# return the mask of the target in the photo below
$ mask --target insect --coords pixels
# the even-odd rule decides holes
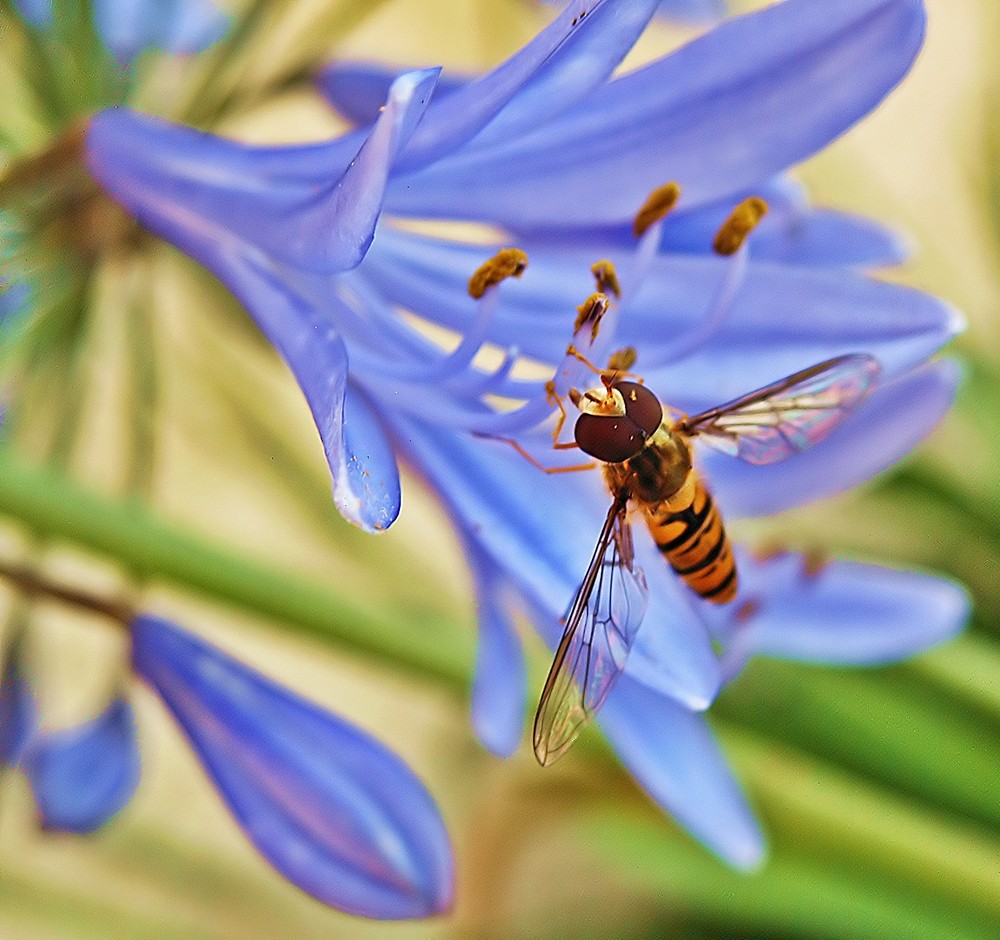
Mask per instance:
[[[640,510],[659,550],[685,584],[705,601],[725,605],[737,596],[738,578],[732,548],[709,490],[691,462],[694,438],[751,464],[764,465],[782,461],[826,438],[868,395],[880,370],[877,360],[860,353],[829,359],[692,417],[672,418],[651,390],[611,369],[601,373],[601,387],[582,393],[572,389],[569,396],[580,411],[574,427],[575,445],[600,462],[613,499],[586,572],[565,618],[564,631],[542,692],[534,721],[533,744],[539,764],[549,764],[564,753],[602,705],[622,669],[645,612],[647,589],[642,570],[635,565],[628,514],[631,504]]]

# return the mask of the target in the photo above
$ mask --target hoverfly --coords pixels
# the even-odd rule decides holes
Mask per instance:
[[[732,548],[710,493],[692,463],[692,439],[696,439],[752,464],[765,465],[781,461],[825,439],[868,395],[881,368],[872,357],[856,353],[827,360],[692,417],[671,418],[652,391],[639,382],[623,380],[618,370],[601,372],[601,387],[583,393],[573,390],[569,396],[580,411],[573,431],[577,447],[600,462],[613,499],[589,565],[564,620],[564,630],[540,698],[533,729],[534,752],[543,766],[563,754],[602,705],[622,669],[645,612],[647,589],[642,571],[635,565],[628,516],[630,504],[640,510],[658,548],[683,582],[705,601],[724,605],[737,595],[737,574]]]

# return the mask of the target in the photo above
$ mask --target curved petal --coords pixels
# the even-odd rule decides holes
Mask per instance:
[[[84,725],[36,737],[25,757],[24,768],[29,779],[44,829],[88,834],[104,825],[128,803],[138,785],[141,769],[134,714],[128,701],[120,697],[113,700],[102,714]]]
[[[740,561],[744,596],[756,600],[754,614],[737,628],[728,641],[727,656],[761,655],[826,664],[877,665],[906,658],[953,637],[964,627],[969,615],[970,601],[963,588],[940,577],[833,559],[817,571],[810,570],[801,556],[789,554],[761,562],[741,553]]]
[[[17,766],[37,726],[37,712],[35,700],[23,670],[20,637],[9,644],[4,654],[3,669],[0,678],[0,775],[6,768]]]
[[[284,272],[273,267],[265,256],[244,247],[241,253],[229,254],[225,246],[213,243],[205,246],[210,253],[204,261],[232,290],[289,365],[309,405],[321,439],[333,481],[334,500],[341,513],[350,522],[372,533],[389,528],[399,511],[400,489],[395,459],[374,416],[359,393],[348,385],[348,359],[345,343],[333,323],[321,310],[322,299],[314,295],[321,287],[299,277],[298,286],[313,288],[308,297],[294,290]]]
[[[399,71],[374,62],[355,62],[335,60],[320,70],[315,77],[316,88],[341,116],[356,125],[368,125],[376,120],[385,101],[392,83],[400,75]],[[473,79],[469,77],[442,72],[434,89],[433,101],[424,117],[429,120],[442,99],[469,84]]]
[[[472,543],[469,548],[476,585],[478,615],[477,620],[479,640],[471,712],[473,727],[484,746],[498,756],[507,757],[517,749],[522,731],[527,690],[527,679],[520,639],[510,614],[510,608],[501,575],[494,564]]]
[[[348,520],[370,532],[384,530],[395,520],[399,507],[398,472],[390,450],[362,399],[347,387],[348,360],[345,345],[332,319],[334,296],[325,280],[283,267],[258,247],[203,227],[188,215],[184,203],[168,199],[156,204],[157,222],[168,236],[187,248],[232,290],[291,368],[311,408],[331,471],[336,505]],[[113,133],[125,130],[131,119],[105,111],[91,131],[99,139],[95,152],[108,145],[103,129]],[[358,413],[353,423],[344,410]]]
[[[342,440],[333,454],[327,451],[332,466],[337,466],[334,478],[334,497],[341,514],[368,532],[380,532],[388,528],[398,516],[401,502],[400,479],[393,449],[386,437],[380,421],[361,394],[348,384],[343,404]],[[328,429],[323,437],[325,445],[334,441],[333,432]]]
[[[447,156],[471,140],[476,147],[488,146],[542,125],[583,98],[606,79],[642,33],[655,8],[656,0],[571,0],[553,21],[505,62],[430,107],[426,119],[400,155],[399,170],[410,172]]]
[[[390,186],[386,204],[389,211],[425,216],[470,218],[522,228],[559,219],[568,225],[630,220],[651,190],[668,179],[679,182],[687,206],[711,202],[764,180],[820,149],[870,111],[906,73],[922,41],[925,17],[921,0],[831,0],[819,7],[810,0],[786,0],[761,11],[730,20],[671,55],[600,87],[583,103],[535,130],[494,146],[471,145],[415,175],[402,177]]]
[[[414,130],[433,89],[438,70],[405,73],[393,83],[384,110],[357,152],[344,153],[344,147],[336,140],[325,148],[308,148],[329,158],[327,176],[320,181],[297,178],[292,165],[302,148],[253,148],[121,109],[105,111],[91,118],[86,137],[87,164],[97,181],[140,222],[205,264],[214,244],[242,243],[256,248],[271,258],[303,269],[331,273],[355,267],[368,249],[380,211],[384,188],[399,147]]]
[[[729,518],[772,514],[828,496],[864,482],[899,460],[922,441],[938,424],[952,404],[959,376],[955,362],[943,360],[919,368],[877,389],[869,401],[820,444],[784,462],[767,466],[750,466],[717,453],[702,453],[702,464],[720,504]]]
[[[355,915],[385,919],[425,917],[446,910],[451,903],[452,859],[447,834],[434,802],[411,770],[387,748],[346,722],[300,698],[207,643],[162,620],[142,615],[132,623],[134,668],[170,708],[238,822],[261,853],[292,882],[325,903]]]
[[[762,861],[765,851],[764,839],[755,819],[703,717],[625,677],[613,689],[598,720],[625,765],[655,800],[696,838],[730,864],[743,869],[755,868]]]

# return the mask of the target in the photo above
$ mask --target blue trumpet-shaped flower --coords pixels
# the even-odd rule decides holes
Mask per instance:
[[[544,383],[515,377],[520,357],[553,365],[563,395],[574,363],[562,362],[575,306],[592,290],[587,264],[606,255],[623,276],[616,334],[609,321],[600,336],[636,348],[642,373],[662,400],[691,414],[831,356],[864,351],[880,361],[883,381],[872,398],[825,442],[787,463],[761,469],[705,458],[705,470],[727,518],[788,508],[859,483],[897,460],[925,436],[949,407],[957,377],[951,365],[926,360],[962,326],[956,314],[934,298],[845,269],[899,259],[899,241],[872,222],[809,207],[782,171],[827,144],[873,108],[906,72],[923,39],[924,15],[920,0],[791,0],[727,23],[636,72],[610,76],[657,9],[654,0],[573,3],[513,58],[477,79],[339,65],[320,77],[329,100],[364,127],[329,142],[296,147],[251,147],[119,109],[98,114],[87,133],[87,163],[100,184],[146,226],[197,258],[231,288],[290,366],[310,404],[331,467],[336,502],[347,518],[372,532],[389,526],[399,510],[398,453],[439,492],[465,542],[474,570],[483,630],[473,708],[477,729],[491,748],[506,754],[520,735],[525,677],[512,616],[524,610],[552,645],[608,504],[597,474],[543,475],[496,437],[513,437],[535,454],[551,442],[538,427],[553,410]],[[736,864],[751,865],[763,850],[758,829],[699,715],[753,651],[795,655],[793,609],[811,610],[808,647],[828,661],[891,660],[949,636],[964,622],[965,600],[955,586],[924,576],[834,565],[814,580],[791,578],[776,565],[745,562],[752,612],[744,623],[715,622],[692,603],[659,558],[647,559],[650,606],[624,676],[602,712],[610,740],[645,787],[706,843]],[[528,251],[525,277],[470,300],[465,282],[492,248],[413,232],[408,219],[484,222]],[[708,252],[713,232],[738,199],[763,192],[775,210],[737,254],[723,259]],[[636,241],[631,221],[649,191],[669,178],[681,184],[680,207]],[[881,640],[837,643],[838,598],[854,596],[856,622],[885,625]],[[445,352],[399,310],[458,334],[458,345]]]
[[[450,907],[453,875],[449,840],[437,808],[421,782],[396,755],[357,728],[291,693],[213,646],[160,619],[141,615],[131,623],[133,669],[172,711],[235,818],[259,851],[289,880],[323,902],[355,915],[383,919],[422,918]],[[44,828],[79,833],[93,831],[108,822],[129,801],[138,783],[140,768],[135,719],[129,701],[118,695],[99,716],[79,727],[53,732],[41,731],[16,645],[9,651],[0,688],[0,769],[19,766],[29,779]]]
[[[587,291],[585,263],[622,245],[620,236],[650,189],[671,178],[680,182],[685,208],[661,227],[662,271],[676,265],[667,296],[637,291],[626,326],[653,318],[671,339],[709,309],[725,265],[716,259],[684,264],[674,248],[704,236],[747,188],[765,185],[783,218],[799,220],[769,233],[771,257],[795,260],[800,235],[803,260],[885,260],[895,249],[876,227],[830,212],[813,219],[786,184],[768,182],[777,173],[825,144],[873,107],[906,71],[923,37],[923,12],[917,0],[839,0],[820,9],[808,0],[796,0],[725,24],[664,59],[614,80],[608,77],[646,25],[656,6],[651,0],[610,0],[595,4],[573,3],[519,53],[476,81],[446,84],[447,95],[432,98],[437,72],[413,72],[394,80],[370,126],[324,144],[266,148],[246,146],[118,109],[96,115],[87,134],[87,160],[97,180],[147,227],[177,244],[215,272],[239,297],[292,369],[312,409],[329,460],[338,505],[346,517],[369,530],[385,529],[399,512],[399,480],[379,423],[369,415],[378,400],[487,433],[494,419],[471,412],[477,380],[485,393],[537,396],[540,388],[484,376],[469,363],[484,341],[554,362],[564,346],[567,314]],[[955,327],[941,318],[911,320],[886,292],[879,298],[896,326],[872,313],[848,325],[836,296],[870,289],[865,280],[838,275],[844,284],[782,266],[763,274],[785,297],[764,297],[748,279],[732,312],[756,303],[772,310],[769,330],[780,337],[784,326],[812,335],[815,352],[869,350],[909,333],[929,340],[917,358],[937,347]],[[505,227],[545,270],[545,290],[508,291],[493,322],[481,321],[459,285],[484,255],[448,241],[422,239],[393,224],[408,216],[479,221]],[[427,367],[439,350],[395,314],[400,306],[468,338],[446,365],[448,388]],[[731,330],[698,349],[717,363],[719,345],[730,359],[743,356]],[[759,360],[764,381],[819,357],[810,353],[775,370],[775,357]],[[818,303],[837,311],[834,320],[797,314]],[[458,410],[437,400],[457,393],[472,401]],[[644,342],[644,362],[663,356],[659,343]]]

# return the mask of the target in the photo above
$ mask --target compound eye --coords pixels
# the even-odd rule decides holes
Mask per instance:
[[[653,434],[661,424],[663,413],[662,405],[654,393],[645,386],[638,383],[627,381],[619,381],[611,387],[620,392],[624,400],[627,417],[648,436]]]
[[[643,448],[647,435],[645,431],[634,423],[628,414],[621,416],[596,415],[584,413],[577,418],[574,432],[575,440],[583,452],[601,461],[609,463],[620,463],[637,455]]]

